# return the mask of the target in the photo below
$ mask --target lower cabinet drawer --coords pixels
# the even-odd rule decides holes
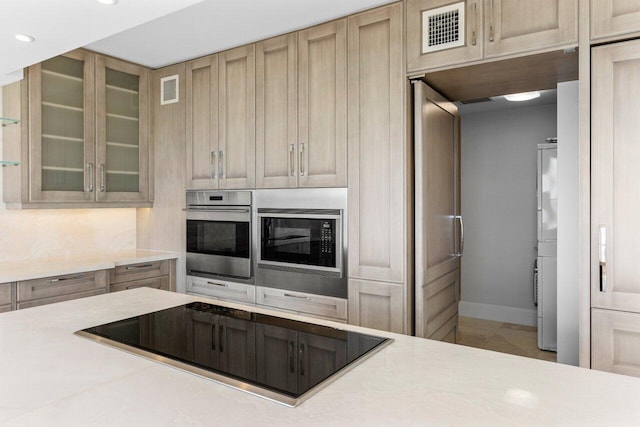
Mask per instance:
[[[1,284],[0,285],[0,305],[4,305],[9,304],[9,306],[12,302],[12,298],[11,283],[3,283]]]
[[[217,280],[191,276],[187,276],[186,289],[187,293],[207,296],[224,300],[243,302],[252,304],[256,302],[255,286],[240,283]]]
[[[278,289],[262,287],[256,287],[257,300],[257,304],[297,312],[303,314],[309,314],[330,319],[347,319],[347,300],[338,298],[303,293]]]
[[[170,260],[164,260],[162,261],[157,261],[142,263],[118,266],[109,271],[109,281],[111,284],[151,278],[154,277],[165,276],[169,275],[170,264]]]
[[[82,298],[92,296],[98,295],[106,293],[106,288],[95,290],[64,295],[59,296],[50,298],[45,298],[31,301],[23,302],[18,302],[17,309],[22,309],[44,305],[60,302]]]
[[[12,307],[11,308],[11,304],[7,304],[9,305],[0,305],[0,313],[4,313],[5,312],[11,311]]]
[[[163,277],[158,277],[149,279],[145,279],[115,284],[110,284],[110,292],[124,291],[125,290],[138,288],[142,287],[146,287],[165,290],[169,291],[169,279],[168,275]]]
[[[625,312],[603,309],[591,308],[591,368],[594,369],[626,375],[640,377],[640,313]]]
[[[54,298],[74,294],[93,291],[98,291],[106,292],[106,286],[107,270],[102,270],[38,279],[17,282],[17,302],[20,303],[27,301],[46,298]]]

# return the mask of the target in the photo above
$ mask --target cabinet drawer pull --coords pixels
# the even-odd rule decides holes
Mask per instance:
[[[472,12],[473,17],[472,38],[472,45],[475,46],[477,42],[477,30],[476,32],[477,24],[477,3],[474,2],[473,5],[473,14]]]
[[[494,42],[494,0],[490,0],[490,19],[489,36],[489,40],[490,42]]]
[[[299,347],[299,370],[300,376],[304,376],[304,344],[301,343]]]
[[[295,148],[294,144],[290,144],[289,149],[289,158],[290,172],[290,176],[295,176]]]
[[[223,159],[224,159],[224,150],[220,150],[219,152],[218,161],[218,175],[219,179],[225,179]]]
[[[126,266],[125,269],[126,270],[135,270],[140,269],[153,267],[153,264],[143,264],[145,265],[130,266]]]
[[[289,355],[290,371],[291,373],[295,373],[295,362],[294,358],[295,350],[295,346],[293,341],[289,341]]]
[[[299,162],[300,176],[304,176],[305,175],[304,162],[304,157],[305,145],[306,144],[302,143],[300,145],[300,158]]]
[[[100,164],[100,192],[105,192],[106,188],[105,181],[105,168],[104,164]]]
[[[221,325],[219,327],[219,350],[221,353],[224,352],[224,331],[224,327],[225,326]]]
[[[286,297],[296,298],[297,299],[310,300],[310,298],[306,296],[297,295],[286,293],[283,295]]]
[[[216,169],[217,157],[217,153],[216,149],[211,151],[210,164],[210,178],[211,180],[215,180],[216,176],[215,167]]]
[[[56,282],[71,280],[80,279],[84,278],[84,274],[80,274],[78,275],[70,276],[66,277],[49,279],[48,282],[49,283],[58,283]]]
[[[217,283],[209,281],[207,281],[207,284],[209,284],[221,287],[227,288],[228,286],[227,284]]]
[[[93,192],[94,190],[94,166],[92,162],[88,163],[89,185],[88,192]]]

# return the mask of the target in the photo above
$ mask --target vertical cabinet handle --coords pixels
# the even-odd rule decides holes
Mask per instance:
[[[212,350],[215,351],[216,349],[216,323],[212,324],[212,330],[211,334],[212,342]]]
[[[299,164],[300,172],[300,176],[304,176],[305,174],[304,161],[304,157],[305,145],[306,144],[302,143],[300,145],[300,157]]]
[[[494,0],[490,0],[490,16],[489,37],[489,41],[492,42],[494,41]]]
[[[302,342],[299,346],[299,370],[300,376],[304,376],[304,345]]]
[[[105,192],[106,188],[105,183],[105,168],[104,164],[100,164],[100,192]]]
[[[472,34],[472,38],[471,42],[473,46],[475,46],[477,42],[477,4],[475,1],[473,4],[473,10],[472,14],[473,18]]]
[[[224,338],[224,327],[225,326],[221,325],[219,327],[219,348],[221,353],[224,352],[224,346],[223,348]]]
[[[223,163],[224,150],[220,150],[219,152],[218,163],[218,173],[219,179],[223,179],[225,178],[224,174]]]
[[[216,171],[215,171],[217,160],[217,153],[216,149],[211,151],[210,162],[210,179],[215,181],[216,177]]]
[[[461,238],[460,239],[460,250],[456,252],[456,256],[460,257],[463,255],[464,247],[464,226],[463,219],[462,215],[455,215],[454,218],[460,221]]]
[[[601,225],[599,231],[599,246],[598,250],[599,254],[599,278],[600,292],[607,292],[607,285],[606,262],[606,226]]]
[[[94,165],[91,161],[88,165],[89,183],[88,192],[93,192],[94,190],[94,178],[95,180],[94,173]]]
[[[290,371],[291,373],[295,373],[295,361],[294,357],[295,351],[295,346],[293,341],[289,341],[289,357]]]
[[[289,149],[289,158],[290,172],[290,176],[295,176],[295,146],[294,144],[290,144]]]

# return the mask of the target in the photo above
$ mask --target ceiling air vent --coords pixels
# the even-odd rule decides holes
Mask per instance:
[[[464,37],[465,22],[464,18],[465,6],[464,2],[457,3],[425,11],[422,12],[422,29],[423,33],[422,44],[422,53],[427,53],[460,46],[464,45],[465,35]]]
[[[161,83],[161,92],[160,90],[161,98],[161,105],[176,103],[179,101],[179,97],[178,80],[180,76],[176,75],[161,78],[160,85]]]

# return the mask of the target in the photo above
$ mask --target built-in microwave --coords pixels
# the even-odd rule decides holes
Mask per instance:
[[[348,290],[346,224],[347,212],[346,189],[339,188],[317,189],[256,190],[254,244],[256,285],[260,286],[347,299]]]

